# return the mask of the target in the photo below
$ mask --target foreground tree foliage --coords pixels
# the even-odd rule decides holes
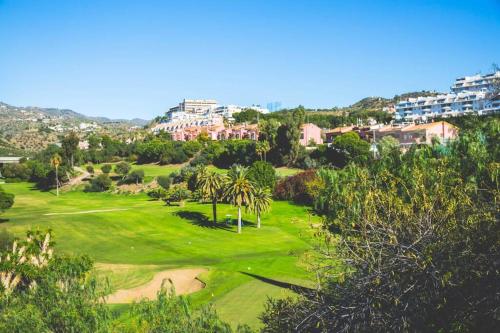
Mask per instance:
[[[87,276],[92,267],[92,261],[87,257],[70,257],[53,255],[51,233],[29,232],[25,241],[14,242],[9,250],[1,253],[0,272],[0,332],[106,332],[109,327],[109,314],[101,300],[104,291],[98,290],[95,280]]]
[[[500,327],[500,229],[498,221],[499,177],[498,121],[492,121],[481,128],[462,133],[460,138],[450,146],[414,147],[404,155],[389,149],[381,159],[368,168],[351,165],[341,170],[322,170],[318,174],[322,182],[315,203],[316,208],[325,218],[320,257],[314,265],[314,270],[322,272],[320,287],[316,292],[302,296],[297,300],[270,300],[261,318],[265,325],[264,332],[494,332]]]
[[[12,242],[8,249],[0,249],[0,332],[93,332],[173,332],[177,333],[190,332],[204,333],[215,332],[229,333],[233,331],[230,325],[220,320],[214,309],[208,306],[195,311],[191,309],[189,304],[185,298],[175,296],[174,292],[162,288],[156,301],[142,301],[133,305],[127,314],[127,322],[115,318],[105,303],[105,295],[109,293],[108,289],[101,286],[92,274],[93,264],[87,256],[71,257],[54,253],[51,233],[28,232],[26,240]],[[246,333],[251,331],[247,326],[237,327],[236,332]]]
[[[169,291],[163,288],[158,294],[156,302],[141,301],[133,306],[132,313],[134,317],[132,327],[124,327],[120,332],[146,332],[150,333],[171,332],[175,332],[182,333],[186,332],[199,333],[210,333],[214,332],[221,333],[230,333],[234,331],[229,324],[220,320],[214,308],[210,306],[205,307],[198,311],[192,311],[188,301],[182,297],[175,297],[175,290]],[[242,333],[250,333],[251,329],[247,326],[238,326],[235,332]]]

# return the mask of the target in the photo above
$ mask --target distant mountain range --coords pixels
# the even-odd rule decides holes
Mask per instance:
[[[101,124],[112,123],[121,123],[136,126],[146,126],[150,121],[145,119],[135,118],[130,120],[126,119],[112,119],[105,117],[97,117],[87,116],[69,109],[48,108],[34,107],[29,106],[27,107],[22,107],[14,106],[1,102],[0,103],[0,116],[8,112],[10,116],[15,116],[16,113],[23,114],[27,113],[30,114],[41,114],[51,118],[61,118],[67,121],[87,121],[96,122]]]

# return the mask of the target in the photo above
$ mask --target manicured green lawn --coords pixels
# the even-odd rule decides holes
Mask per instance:
[[[277,167],[276,170],[277,175],[281,177],[291,176],[303,171],[305,171],[304,170],[296,168],[281,167]]]
[[[140,169],[144,170],[145,174],[145,182],[151,182],[155,177],[163,175],[168,175],[175,171],[179,171],[185,164],[172,164],[168,165],[148,164],[132,164],[132,170]],[[276,174],[280,177],[284,177],[294,175],[302,171],[301,169],[284,167],[276,168]],[[208,167],[209,170],[219,173],[226,173],[228,170],[218,168],[210,164]],[[95,164],[93,165],[96,170],[100,170],[103,164]],[[108,163],[113,165],[113,173],[114,171],[114,165],[117,163]]]
[[[145,283],[158,271],[176,267],[205,267],[210,270],[201,277],[208,286],[201,291],[191,295],[191,301],[196,306],[208,302],[213,302],[223,318],[234,324],[247,323],[255,327],[258,323],[257,316],[262,310],[267,296],[280,297],[291,292],[281,286],[282,282],[304,285],[310,285],[311,277],[298,263],[302,254],[312,248],[313,234],[310,224],[318,222],[316,217],[309,215],[306,208],[283,202],[273,202],[272,211],[263,216],[261,229],[256,229],[253,215],[244,214],[243,234],[237,235],[235,226],[221,223],[216,228],[204,220],[211,217],[211,205],[189,202],[184,207],[166,206],[160,201],[151,201],[145,194],[121,195],[106,193],[86,193],[79,191],[68,191],[57,197],[51,192],[41,192],[32,188],[29,183],[3,184],[6,191],[16,194],[14,207],[0,216],[5,220],[0,226],[20,236],[29,228],[52,229],[58,250],[68,253],[88,254],[96,261],[99,274],[109,276],[112,289],[128,288]],[[228,213],[234,218],[237,213],[235,207],[220,204],[218,208],[219,220],[223,221]],[[126,269],[116,270],[109,264],[127,264]]]

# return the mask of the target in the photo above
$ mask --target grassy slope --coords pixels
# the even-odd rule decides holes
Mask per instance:
[[[258,324],[256,317],[262,310],[267,296],[280,296],[288,291],[241,272],[245,272],[284,282],[308,284],[308,274],[297,265],[300,254],[311,248],[312,231],[309,227],[308,215],[305,208],[284,202],[274,202],[271,213],[262,216],[263,229],[257,229],[252,221],[246,220],[242,235],[235,234],[235,225],[224,228],[215,228],[199,225],[197,220],[201,216],[210,216],[211,206],[206,204],[188,203],[185,207],[165,206],[162,202],[152,201],[145,195],[115,195],[107,193],[86,193],[74,191],[65,193],[58,198],[52,193],[33,190],[29,184],[4,184],[5,190],[16,194],[15,206],[1,217],[8,220],[0,225],[19,235],[29,228],[52,229],[59,249],[66,252],[88,254],[100,264],[101,272],[109,276],[113,289],[127,288],[147,282],[155,272],[171,267],[207,267],[211,271],[201,278],[207,283],[207,288],[191,296],[194,305],[213,301],[223,318],[235,324],[240,323]],[[219,220],[229,214],[236,217],[236,209],[228,205],[219,205]],[[105,263],[139,265],[122,270],[107,269]],[[58,215],[44,215],[55,213],[71,213],[104,209],[123,209],[116,211]],[[254,220],[254,216],[244,213],[244,219]]]

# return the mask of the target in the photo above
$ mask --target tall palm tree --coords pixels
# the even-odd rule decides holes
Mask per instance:
[[[56,153],[51,157],[50,161],[51,165],[55,168],[55,172],[56,188],[56,195],[59,196],[59,184],[58,173],[58,169],[62,161],[62,159],[60,155]]]
[[[257,215],[257,228],[261,228],[261,214],[270,210],[271,204],[272,202],[270,190],[266,188],[260,188],[260,187],[255,190],[253,197],[253,201],[251,206],[248,208]]]
[[[238,166],[233,166],[228,173],[229,179],[225,187],[225,196],[229,201],[233,205],[238,207],[238,233],[241,233],[241,210],[242,206],[248,206],[252,204],[253,200],[253,196],[255,189],[253,183],[249,180],[248,175],[248,169],[244,167]]]
[[[221,198],[224,186],[226,182],[226,178],[224,175],[218,174],[214,172],[204,172],[197,175],[197,186],[201,193],[203,197],[211,201],[212,205],[213,215],[213,224],[217,223],[217,203]]]

